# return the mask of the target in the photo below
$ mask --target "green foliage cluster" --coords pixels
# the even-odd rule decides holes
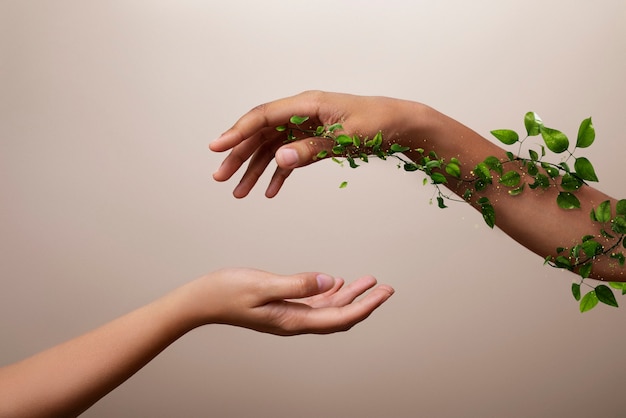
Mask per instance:
[[[289,125],[280,126],[275,129],[287,133],[286,142],[296,141],[298,132],[309,135],[334,140],[331,150],[318,152],[317,159],[329,158],[342,165],[346,160],[351,168],[357,168],[362,163],[367,163],[372,155],[386,161],[390,157],[398,160],[398,166],[408,172],[419,171],[426,174],[422,183],[435,185],[437,206],[446,209],[446,201],[457,200],[439,187],[454,179],[467,185],[462,201],[474,201],[487,225],[492,229],[496,222],[496,212],[488,198],[479,194],[496,182],[508,189],[508,195],[515,196],[522,194],[526,187],[533,189],[557,188],[556,206],[564,210],[580,209],[581,205],[576,192],[589,182],[598,182],[593,164],[586,158],[574,155],[577,150],[592,145],[596,134],[591,118],[582,121],[573,148],[568,138],[563,132],[546,126],[535,112],[527,112],[524,117],[526,135],[522,138],[515,130],[501,129],[491,131],[492,135],[503,144],[509,146],[518,145],[517,153],[507,151],[505,160],[490,155],[473,168],[469,177],[462,177],[460,160],[453,158],[447,162],[433,151],[426,152],[420,148],[414,149],[394,143],[385,147],[382,132],[378,132],[373,138],[345,135],[341,123],[307,129],[302,126],[309,118],[305,116],[292,116]],[[593,308],[601,302],[617,308],[618,304],[612,288],[626,295],[626,283],[616,282],[594,285],[587,283],[593,269],[593,262],[600,257],[610,257],[622,268],[626,261],[626,199],[621,199],[613,210],[608,200],[593,208],[590,214],[591,220],[599,225],[599,233],[586,235],[576,244],[571,247],[560,247],[556,249],[557,257],[546,256],[545,264],[577,273],[580,279],[572,284],[572,294],[579,303],[580,312],[585,312]],[[528,157],[522,157],[523,146],[528,137],[542,137],[542,143],[535,149],[529,147],[527,151]],[[566,156],[557,163],[545,161],[546,149],[552,153]],[[419,157],[409,160],[402,154],[408,151],[416,152]],[[583,295],[583,285],[590,289]],[[339,188],[348,186],[344,180]],[[569,165],[573,158],[573,170]]]

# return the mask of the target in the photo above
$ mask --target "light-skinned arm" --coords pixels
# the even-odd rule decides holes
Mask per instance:
[[[367,317],[393,294],[393,289],[385,285],[376,286],[376,278],[365,276],[344,287],[344,280],[317,273],[304,273],[286,276],[250,269],[225,269],[208,274],[177,289],[153,302],[83,335],[42,352],[17,363],[0,368],[0,417],[21,417],[77,416],[139,370],[172,343],[194,328],[208,324],[227,324],[283,336],[307,333],[323,334],[347,330]],[[373,289],[357,300],[369,289]]]
[[[241,117],[234,126],[210,143],[210,149],[217,152],[231,151],[213,176],[216,181],[227,181],[248,161],[247,168],[233,193],[236,198],[246,197],[274,157],[278,166],[266,191],[266,197],[274,197],[293,170],[320,160],[314,157],[321,151],[331,149],[333,141],[325,138],[301,136],[301,140],[285,144],[285,133],[276,131],[275,127],[286,124],[293,115],[310,117],[305,127],[341,123],[346,134],[372,138],[377,132],[382,131],[385,146],[395,143],[412,148],[404,154],[413,161],[421,156],[413,150],[421,148],[428,152],[432,150],[447,161],[456,157],[461,163],[462,176],[469,179],[471,170],[488,156],[494,156],[502,160],[506,159],[505,150],[456,120],[426,105],[416,102],[385,97],[371,97],[316,91],[308,91],[298,95],[278,100],[258,106]],[[495,185],[475,194],[470,203],[476,207],[476,199],[481,196],[488,197],[496,210],[496,225],[515,240],[540,256],[556,256],[557,247],[570,247],[579,242],[584,235],[600,235],[598,225],[591,221],[589,214],[592,208],[609,199],[614,207],[615,199],[590,186],[584,186],[576,192],[581,204],[581,209],[561,210],[555,203],[558,190],[554,188],[529,190],[518,196],[510,196],[507,191]],[[598,257],[594,262],[592,278],[614,281],[626,281],[626,270],[608,257]],[[446,186],[459,196],[463,195],[467,184],[449,177]],[[598,236],[599,242],[606,239]]]

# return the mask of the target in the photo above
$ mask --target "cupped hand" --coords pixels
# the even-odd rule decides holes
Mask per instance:
[[[292,275],[280,275],[253,269],[223,269],[210,274],[190,283],[186,307],[194,312],[195,326],[211,323],[219,323],[239,326],[263,332],[280,335],[291,335],[308,333],[325,334],[347,330],[365,319],[394,293],[394,289],[387,285],[379,285],[373,276],[364,276],[347,285],[342,279],[315,272],[303,273]]]
[[[228,130],[208,145],[212,151],[220,152],[231,150],[213,176],[216,181],[227,181],[248,161],[247,168],[233,193],[236,198],[246,197],[274,157],[277,163],[277,167],[266,190],[266,197],[274,197],[279,191],[286,179],[295,168],[305,166],[320,159],[316,157],[321,150],[330,151],[334,143],[332,139],[314,136],[294,131],[299,140],[285,144],[286,134],[275,129],[279,126],[287,125],[293,115],[310,117],[301,128],[314,130],[318,126],[328,126],[339,123],[344,127],[342,133],[372,138],[381,130],[386,143],[401,143],[407,139],[408,128],[415,113],[418,103],[384,97],[363,96],[315,91],[308,91],[298,95],[278,100],[258,106],[244,115]]]

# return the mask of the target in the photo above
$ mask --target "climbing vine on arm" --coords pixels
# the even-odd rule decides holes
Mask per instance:
[[[438,207],[445,208],[448,201],[470,201],[475,194],[477,198],[475,202],[489,228],[495,227],[496,212],[488,198],[479,194],[496,183],[508,188],[508,194],[515,196],[522,194],[526,187],[533,189],[557,188],[558,192],[555,204],[563,210],[579,209],[581,205],[576,193],[582,186],[598,181],[593,165],[587,158],[575,155],[578,150],[591,146],[595,140],[595,130],[591,118],[584,119],[580,124],[574,146],[563,132],[546,126],[536,113],[528,111],[523,118],[526,135],[522,138],[516,131],[508,129],[493,130],[491,134],[504,145],[517,147],[516,153],[507,150],[505,160],[489,156],[472,168],[470,178],[461,176],[461,161],[455,158],[446,161],[434,151],[426,152],[420,148],[414,149],[394,143],[387,147],[383,147],[383,136],[381,131],[372,138],[346,135],[341,124],[306,128],[302,126],[310,118],[294,115],[290,120],[290,124],[277,127],[277,131],[286,132],[286,142],[296,141],[299,133],[334,140],[331,151],[322,151],[314,158],[321,159],[329,157],[342,166],[346,161],[351,168],[357,168],[362,163],[367,163],[372,156],[385,160],[391,158],[397,161],[397,166],[408,172],[420,171],[425,174],[423,184],[431,183],[435,188],[435,197]],[[578,275],[578,280],[573,283],[571,289],[573,297],[579,302],[580,311],[585,312],[595,307],[600,302],[610,306],[618,307],[613,289],[626,295],[626,283],[612,282],[593,285],[588,282],[593,268],[593,261],[599,257],[609,257],[623,268],[626,261],[626,199],[621,199],[613,210],[609,201],[603,202],[591,210],[590,219],[599,225],[599,234],[591,234],[581,237],[579,242],[570,247],[560,247],[556,249],[557,257],[547,256],[543,262],[553,267],[568,270]],[[445,192],[440,186],[447,184],[449,177],[465,183],[466,187],[461,200]],[[527,138],[541,136],[543,142],[535,148],[524,148]],[[559,163],[546,161],[547,150],[551,153],[564,156]],[[420,158],[409,160],[402,154],[409,150],[417,152]],[[523,182],[520,172],[532,180]],[[601,243],[598,237],[603,237],[608,244]],[[348,186],[344,180],[339,188]],[[525,149],[528,157],[521,157]]]

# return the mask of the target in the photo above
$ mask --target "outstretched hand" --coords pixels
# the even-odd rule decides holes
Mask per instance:
[[[210,150],[217,152],[231,150],[213,176],[216,181],[227,181],[249,160],[248,166],[233,193],[236,198],[246,197],[274,157],[278,164],[266,192],[266,197],[274,197],[279,191],[286,179],[295,168],[305,166],[317,160],[316,157],[321,150],[331,151],[333,140],[327,138],[315,137],[293,131],[299,140],[288,144],[284,143],[285,133],[276,131],[276,126],[287,125],[292,115],[307,116],[306,129],[341,123],[347,135],[359,134],[363,137],[372,137],[382,130],[386,139],[401,142],[406,139],[407,133],[400,128],[408,126],[409,114],[416,103],[392,98],[356,96],[347,94],[308,91],[298,95],[278,100],[258,106],[244,115],[228,130],[210,144]]]
[[[395,292],[390,286],[382,285],[376,286],[377,280],[371,276],[364,276],[345,286],[345,280],[318,273],[303,273],[285,276],[252,269],[225,269],[217,271],[188,284],[180,290],[186,289],[187,301],[184,306],[194,311],[194,327],[209,323],[228,324],[279,335],[293,335],[306,333],[325,334],[349,329],[366,318]],[[365,295],[368,289],[373,289]]]

